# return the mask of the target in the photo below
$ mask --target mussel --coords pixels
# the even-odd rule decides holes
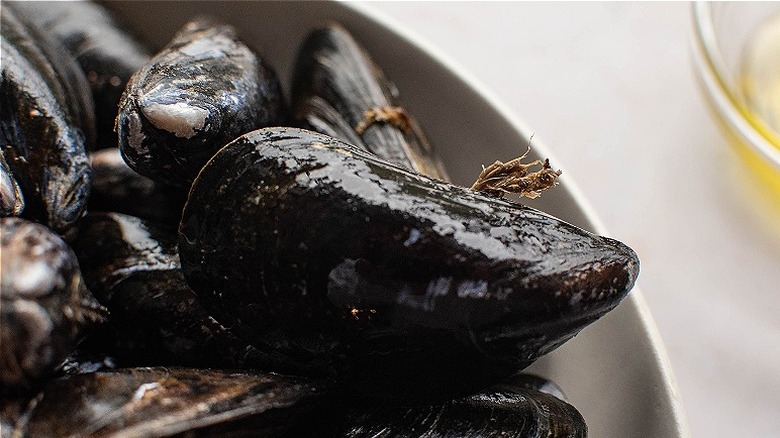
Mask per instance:
[[[433,438],[457,437],[506,438],[583,438],[587,436],[587,427],[581,414],[571,405],[558,396],[561,392],[554,383],[536,376],[528,376],[519,374],[499,384],[465,397],[436,405],[409,407],[354,407],[348,411],[341,437],[399,438],[421,436]]]
[[[308,413],[324,401],[328,386],[315,380],[272,374],[248,374],[214,370],[157,367],[153,368],[132,368],[65,376],[51,381],[33,398],[0,398],[0,422],[3,426],[3,438],[8,430],[9,436],[142,437],[196,436],[201,437],[247,436],[268,437],[291,435],[299,423],[303,423]],[[67,405],[67,413],[63,416],[63,410]]]
[[[86,329],[105,320],[106,310],[96,302],[83,283],[76,256],[60,237],[44,226],[18,218],[0,218],[0,318],[0,388],[21,389],[27,388],[52,374],[55,369],[73,350]]]
[[[46,77],[48,87],[57,94],[58,101],[65,106],[72,121],[83,133],[88,148],[95,144],[96,135],[94,103],[87,79],[77,63],[60,41],[49,32],[39,26],[34,17],[26,13],[24,7],[28,2],[7,1],[4,8],[7,14],[3,16],[3,27],[10,26],[7,33],[3,32],[27,58],[28,62],[35,65]]]
[[[173,365],[193,367],[243,368],[264,368],[271,360],[255,348],[239,339],[210,316],[200,305],[197,297],[184,281],[177,252],[177,229],[118,213],[90,213],[83,220],[74,246],[87,285],[99,302],[111,312],[108,323],[89,338],[89,347],[116,357],[124,366]]]
[[[161,52],[155,56],[131,78],[121,100],[117,122],[120,150],[130,166],[138,172],[161,183],[186,189],[205,163],[220,148],[241,134],[260,127],[281,124],[284,115],[281,88],[275,73],[268,65],[238,39],[234,28],[204,19],[189,22]]]
[[[46,2],[30,1],[12,2],[19,14],[59,40],[78,63],[89,83],[95,106],[95,118],[98,147],[117,147],[117,138],[114,128],[119,100],[129,78],[149,60],[149,51],[118,25],[110,14],[103,6],[91,1]]]
[[[310,33],[299,50],[294,71],[292,94],[294,116],[299,120],[303,127],[324,133],[370,151],[385,160],[396,163],[437,179],[446,180],[447,176],[443,166],[421,128],[412,115],[400,105],[396,88],[345,28],[339,25],[330,25]]]
[[[181,220],[179,248],[185,276],[208,310],[250,343],[265,343],[298,363],[313,364],[327,374],[336,376],[356,393],[375,398],[424,399],[464,395],[500,381],[555,348],[617,305],[631,288],[638,274],[638,259],[632,250],[616,240],[596,236],[541,212],[416,174],[326,135],[293,128],[267,128],[248,133],[223,148],[204,168],[194,183]]]
[[[37,40],[34,32],[15,17],[11,9],[5,3],[0,12],[2,19],[0,101],[0,150],[22,193],[25,204],[23,216],[45,224],[61,233],[67,233],[83,214],[89,192],[89,179],[90,173],[85,146],[84,114],[78,112],[76,103],[79,99],[69,87],[70,81],[55,65],[62,59],[49,56],[52,50],[43,50],[46,45]]]

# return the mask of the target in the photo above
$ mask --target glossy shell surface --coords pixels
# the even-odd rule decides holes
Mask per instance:
[[[11,436],[72,436],[99,438],[193,436],[204,437],[249,436],[265,437],[282,436],[303,421],[308,411],[318,403],[325,387],[319,382],[273,374],[245,374],[214,370],[157,367],[153,368],[132,368],[67,376],[50,381],[41,392],[28,401],[24,399],[0,399],[0,420]],[[63,416],[63,406],[68,406],[68,414]]]
[[[437,405],[412,407],[354,408],[348,413],[341,436],[353,438],[364,437],[381,438],[421,436],[433,438],[479,437],[488,438],[582,438],[587,437],[587,427],[581,415],[573,406],[547,391],[559,392],[553,383],[534,376],[517,375],[499,384],[465,397]]]
[[[368,150],[382,158],[438,179],[447,180],[444,167],[424,133],[412,115],[400,106],[399,93],[395,86],[346,29],[336,24],[315,30],[307,36],[300,48],[295,66],[292,93],[294,115],[307,128],[322,132]],[[386,120],[371,120],[371,116],[384,111],[394,115]]]
[[[86,155],[84,131],[79,123],[79,115],[73,109],[74,92],[66,87],[68,78],[62,76],[52,62],[56,62],[36,39],[34,33],[15,17],[11,7],[2,7],[2,81],[0,85],[0,139],[3,157],[22,191],[25,203],[24,216],[45,224],[63,234],[74,226],[85,210],[89,189],[90,171]]]
[[[293,128],[266,128],[243,136],[221,150],[202,171],[192,189],[181,223],[180,252],[185,276],[213,315],[253,342],[276,342],[276,348],[298,361],[311,362],[337,374],[350,385],[369,395],[444,396],[444,391],[464,392],[481,388],[510,375],[561,344],[616,305],[632,287],[638,272],[638,260],[632,250],[616,241],[594,235],[533,209],[492,198],[420,175],[378,159],[374,155],[327,136]]]
[[[187,189],[201,168],[217,150],[241,134],[260,127],[281,124],[283,115],[283,102],[280,85],[274,71],[250,49],[240,41],[233,27],[203,19],[190,22],[179,31],[170,43],[131,78],[121,100],[117,125],[120,148],[129,165],[138,172],[162,183]]]
[[[117,138],[114,127],[120,97],[130,76],[147,62],[150,56],[149,51],[122,29],[107,10],[97,3],[85,0],[61,2],[26,1],[14,2],[15,9],[26,18],[61,42],[78,63],[90,86],[95,106],[95,118],[98,147],[117,147]]]
[[[87,147],[93,146],[96,140],[95,111],[94,103],[88,82],[83,72],[76,61],[68,52],[66,46],[46,29],[41,27],[36,15],[27,13],[25,9],[26,2],[7,1],[5,4],[8,10],[26,30],[20,31],[15,29],[10,32],[24,34],[24,40],[29,39],[39,52],[32,51],[27,52],[30,62],[36,63],[47,71],[46,75],[51,75],[58,80],[49,82],[52,89],[58,93],[58,99],[65,104],[74,124],[82,130]],[[29,43],[17,40],[25,46]]]

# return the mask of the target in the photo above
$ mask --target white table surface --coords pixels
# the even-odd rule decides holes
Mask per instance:
[[[401,2],[369,4],[438,49],[500,98],[551,149],[560,166],[580,187],[612,235],[635,248],[642,262],[639,281],[668,351],[693,436],[769,437],[780,434],[780,195],[763,190],[735,157],[710,117],[695,80],[689,42],[691,20],[689,3],[508,3]]]

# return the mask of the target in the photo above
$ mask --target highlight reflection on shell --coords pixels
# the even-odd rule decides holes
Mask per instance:
[[[277,125],[283,121],[284,111],[280,85],[274,71],[250,49],[240,41],[234,28],[205,19],[188,22],[164,49],[153,58],[131,78],[121,100],[117,122],[120,148],[125,159],[134,170],[160,183],[187,189],[203,165],[221,147],[239,135],[259,127]]]
[[[134,368],[66,376],[50,381],[34,398],[0,399],[0,423],[5,429],[22,436],[75,436],[108,437],[128,436],[167,437],[188,434],[199,436],[282,436],[302,422],[308,413],[320,403],[326,386],[316,381],[267,373],[246,374],[215,370],[155,367],[151,368]],[[63,406],[68,406],[68,415],[63,415]]]
[[[0,11],[2,36],[2,54],[0,92],[0,152],[21,192],[25,205],[21,214],[25,217],[47,225],[60,233],[69,233],[84,213],[90,186],[90,173],[86,153],[89,133],[94,131],[94,112],[88,89],[77,85],[85,79],[73,60],[68,58],[61,47],[53,46],[55,42],[43,39],[43,33],[27,26],[17,17],[8,1]]]

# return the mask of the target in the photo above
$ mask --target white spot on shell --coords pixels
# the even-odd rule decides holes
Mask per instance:
[[[457,291],[457,296],[460,298],[473,298],[478,299],[482,298],[486,295],[488,288],[487,282],[483,280],[471,281],[465,280],[458,286]]]
[[[459,228],[463,228],[461,224],[444,223],[446,224],[437,224],[432,227],[434,231],[443,236],[453,235],[456,231],[455,225],[459,225]]]
[[[141,111],[151,124],[158,128],[172,133],[178,137],[183,138],[190,138],[195,135],[196,131],[202,129],[209,114],[208,110],[187,104],[183,102],[178,102],[171,104],[164,104],[154,103],[146,105],[142,105]]]
[[[178,254],[171,254],[161,247],[159,242],[155,240],[148,229],[140,219],[120,214],[108,213],[119,227],[123,239],[138,252],[132,255],[125,261],[127,267],[116,270],[113,275],[119,276],[140,271],[170,270],[180,268],[180,262]]]
[[[35,296],[44,295],[50,292],[56,287],[62,287],[64,284],[55,284],[63,282],[61,278],[49,263],[45,259],[38,257],[31,263],[27,264],[23,267],[21,272],[14,276],[14,286],[19,296]]]
[[[420,239],[421,235],[420,230],[412,228],[407,239],[403,244],[406,248],[412,245]]]
[[[178,49],[180,53],[186,56],[200,58],[216,58],[223,57],[224,53],[221,48],[220,44],[216,44],[212,39],[197,39],[192,42],[183,46]],[[226,42],[223,37],[220,43],[224,44]]]
[[[132,401],[135,402],[142,400],[147,394],[157,390],[162,387],[159,383],[155,382],[146,383],[142,384],[137,388],[132,397]]]
[[[119,226],[123,239],[134,247],[137,251],[157,251],[159,248],[159,244],[156,240],[152,238],[149,231],[140,220],[130,220],[118,215],[112,215]]]
[[[490,235],[497,239],[507,239],[509,240],[516,239],[516,232],[511,227],[505,226],[500,227],[494,227],[490,229]]]

